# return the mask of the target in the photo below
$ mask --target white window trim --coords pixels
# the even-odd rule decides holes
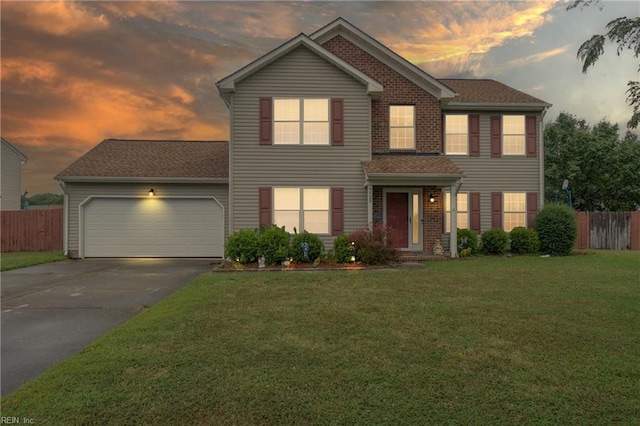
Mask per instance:
[[[408,151],[406,150],[414,151],[416,148],[416,106],[412,104],[390,104],[388,113],[389,123],[389,150],[396,150],[401,151],[403,150]],[[391,111],[392,107],[413,107],[413,126],[391,126]],[[413,147],[393,147],[391,139],[391,130],[395,128],[413,128]]]
[[[328,200],[327,219],[327,233],[314,233],[315,235],[324,236],[331,235],[331,213],[332,209],[331,200],[331,187],[303,186],[274,186],[272,189],[272,216],[275,220],[275,215],[276,211],[290,211],[288,210],[277,210],[275,200],[275,189],[299,189],[299,196],[300,198],[299,203],[300,207],[298,211],[299,213],[299,222],[296,228],[297,233],[301,233],[305,231],[304,226],[304,217],[305,211],[320,211],[324,212],[326,210],[311,210],[309,209],[305,210],[304,205],[304,189],[322,189],[328,191]],[[294,229],[286,229],[287,232],[293,233]],[[281,226],[277,222],[276,225]]]
[[[445,114],[445,119],[443,124],[445,128],[444,137],[444,147],[445,155],[450,155],[469,156],[469,114]],[[448,116],[465,116],[467,123],[467,132],[465,133],[466,137],[466,152],[454,152],[448,150],[447,139],[447,135],[450,135],[446,131],[446,121]],[[449,133],[452,135],[462,135],[462,133]]]
[[[457,192],[457,196],[464,194],[466,194],[467,198],[467,210],[461,211],[459,202],[456,203],[457,207],[456,214],[464,213],[468,214],[467,215],[467,228],[461,228],[457,225],[457,228],[462,229],[470,229],[470,192]],[[450,212],[452,211],[446,209],[446,200],[447,194],[450,198],[450,191],[443,191],[443,196],[445,197],[443,205],[445,230],[444,231],[445,234],[449,234],[451,232],[451,228],[447,230],[447,218],[450,217]],[[456,220],[457,224],[459,225],[459,221]]]
[[[274,97],[272,100],[272,106],[273,116],[272,120],[273,128],[273,136],[272,134],[273,145],[293,146],[297,145],[314,146],[327,146],[331,145],[331,99],[323,97]],[[327,121],[304,121],[304,100],[327,100]],[[277,121],[275,118],[275,105],[277,100],[299,100],[299,120],[285,120]],[[304,143],[304,123],[327,123],[327,139],[326,143]],[[276,123],[294,123],[297,122],[299,127],[298,130],[299,142],[295,143],[290,143],[276,142],[275,131]]]
[[[514,157],[522,156],[526,156],[526,116],[521,114],[511,114],[502,116],[501,143],[502,156],[516,156]],[[523,133],[505,133],[504,117],[523,117]],[[507,153],[505,150],[505,136],[522,136],[522,153]]]
[[[528,209],[527,202],[527,193],[519,191],[506,191],[508,192],[503,192],[502,197],[502,229],[509,233],[513,228],[511,230],[507,231],[506,226],[506,214],[523,214],[524,218],[524,222],[522,226],[528,227],[527,220],[527,213]],[[506,194],[520,194],[524,196],[524,211],[506,211]]]

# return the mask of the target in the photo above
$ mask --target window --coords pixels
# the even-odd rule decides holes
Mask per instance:
[[[279,226],[285,226],[286,231],[293,232],[294,226],[298,232],[306,231],[318,234],[329,234],[329,198],[330,190],[327,188],[274,188],[274,213],[273,218],[275,223]]]
[[[456,217],[458,229],[469,229],[469,212],[468,193],[457,193],[457,213]],[[451,205],[450,193],[446,191],[445,196],[445,232],[451,232],[451,221],[450,219]]]
[[[504,231],[509,232],[514,228],[519,226],[526,227],[526,193],[504,193]]]
[[[503,155],[525,155],[525,117],[520,115],[516,116],[506,115],[503,118]]]
[[[468,115],[445,115],[445,154],[464,155],[468,154]]]
[[[274,144],[294,144],[317,145],[329,145],[329,99],[309,99],[283,98],[281,99],[274,99]]]
[[[392,106],[390,108],[390,149],[415,149],[414,106]]]

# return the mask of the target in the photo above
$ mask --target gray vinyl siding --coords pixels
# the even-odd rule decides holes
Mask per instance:
[[[480,208],[481,232],[491,228],[491,192],[538,192],[539,206],[543,196],[540,192],[540,163],[543,155],[541,148],[541,141],[540,116],[537,114],[538,132],[536,157],[516,156],[504,156],[497,158],[491,158],[490,121],[490,116],[502,114],[498,112],[480,113],[480,157],[450,155],[446,156],[465,173],[464,181],[459,191],[468,193],[475,192],[480,192]],[[448,233],[443,235],[443,241],[447,242],[448,249]],[[522,115],[534,115],[524,113]]]
[[[6,146],[3,141],[0,154],[1,158],[0,170],[1,170],[0,196],[1,196],[0,202],[1,210],[21,210],[21,159],[11,148]]]
[[[279,186],[300,187],[344,187],[344,227],[347,232],[367,226],[367,199],[361,162],[370,159],[370,99],[365,86],[304,47],[299,47],[236,85],[236,91],[232,96],[231,127],[231,188],[232,232],[245,228],[255,228],[259,225],[258,202],[258,188]],[[259,97],[319,97],[344,99],[344,146],[259,145]],[[333,239],[329,236],[320,236],[328,249]]]
[[[228,235],[228,184],[198,184],[194,183],[184,184],[152,183],[137,183],[133,184],[127,183],[67,183],[68,205],[68,252],[77,253],[79,249],[79,205],[90,196],[135,196],[146,197],[150,188],[154,188],[157,195],[163,197],[184,197],[193,196],[197,197],[214,196],[225,208],[225,240]]]

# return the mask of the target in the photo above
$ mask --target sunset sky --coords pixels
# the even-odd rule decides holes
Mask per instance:
[[[23,168],[22,190],[31,194],[62,191],[52,177],[105,138],[228,140],[228,111],[214,86],[217,81],[302,32],[309,34],[338,17],[343,17],[435,77],[492,78],[554,104],[545,118],[551,121],[563,110],[594,123],[605,117],[624,126],[632,111],[625,101],[626,81],[637,78],[638,60],[628,51],[618,57],[610,44],[603,58],[584,76],[575,54],[581,43],[595,33],[603,33],[606,23],[618,16],[639,16],[637,1],[604,2],[602,10],[596,6],[566,12],[566,2],[211,2],[15,2],[1,1],[1,135],[30,158]]]

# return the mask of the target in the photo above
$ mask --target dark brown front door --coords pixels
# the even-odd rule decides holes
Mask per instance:
[[[386,223],[388,227],[392,228],[395,239],[395,248],[408,248],[409,244],[408,220],[409,220],[409,193],[398,193],[388,192],[386,195]]]

